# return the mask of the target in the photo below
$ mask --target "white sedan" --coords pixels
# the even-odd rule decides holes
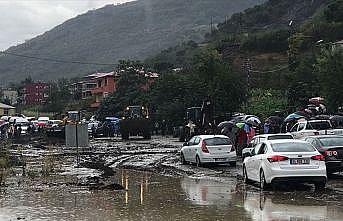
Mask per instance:
[[[221,135],[198,135],[200,136],[195,136],[183,145],[180,155],[181,155],[181,160],[182,164],[189,163],[195,163],[199,166],[209,163],[219,164],[222,163],[228,163],[232,166],[235,166],[237,158],[235,149],[230,140],[227,136]]]
[[[243,177],[245,182],[255,181],[259,182],[262,189],[266,189],[269,184],[274,184],[280,182],[287,182],[310,183],[315,184],[316,189],[321,189],[325,188],[327,179],[326,168],[324,158],[312,145],[306,142],[298,140],[268,140],[260,143],[251,151],[250,156],[246,157],[243,163]]]

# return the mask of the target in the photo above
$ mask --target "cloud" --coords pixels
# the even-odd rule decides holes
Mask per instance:
[[[22,43],[26,40],[30,39],[49,30],[57,25],[62,23],[67,20],[90,10],[102,7],[108,4],[116,4],[126,2],[132,0],[0,0],[0,28],[1,32],[0,39],[0,50],[8,49],[8,47]]]

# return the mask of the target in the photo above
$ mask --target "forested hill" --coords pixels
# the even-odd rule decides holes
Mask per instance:
[[[319,9],[323,7],[330,1],[326,0],[270,0],[262,4],[258,5],[254,7],[248,9],[243,12],[237,13],[232,16],[227,22],[222,23],[218,25],[220,32],[230,33],[239,31],[243,32],[252,31],[258,31],[270,29],[275,28],[277,29],[293,27],[293,28],[298,27],[308,20],[314,15],[319,12]]]
[[[264,2],[264,0],[140,0],[120,5],[109,5],[97,10],[93,10],[69,20],[47,32],[18,46],[8,48],[8,52],[25,55],[62,60],[69,60],[86,62],[109,63],[116,63],[120,59],[143,59],[177,43],[190,40],[201,41],[205,33],[209,31],[209,26],[212,16],[214,24],[224,21],[226,17],[252,6]],[[46,80],[84,75],[93,71],[112,68],[108,66],[72,64],[42,61],[8,55],[0,55],[0,70],[1,84],[18,81],[29,75],[34,79]]]

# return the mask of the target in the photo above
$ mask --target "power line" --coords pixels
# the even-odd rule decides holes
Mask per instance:
[[[118,64],[110,63],[105,63],[91,62],[87,62],[67,60],[57,59],[49,58],[45,58],[33,56],[28,55],[18,54],[10,52],[0,51],[0,54],[9,55],[19,57],[44,61],[54,62],[59,63],[79,64],[86,65],[92,65],[109,66],[114,66]]]

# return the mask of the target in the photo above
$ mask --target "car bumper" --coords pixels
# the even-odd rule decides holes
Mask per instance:
[[[334,161],[326,161],[326,167],[328,172],[330,173],[339,172],[343,171],[343,161],[341,160],[336,160]]]
[[[327,178],[323,176],[304,176],[300,177],[276,177],[271,181],[274,183],[281,183],[285,182],[298,183],[311,183],[326,182],[327,180]]]
[[[207,155],[203,154],[200,159],[202,163],[216,163],[220,164],[221,163],[225,163],[236,162],[237,160],[236,151],[234,151],[227,154],[213,155]]]
[[[321,180],[325,180],[327,179],[326,168],[324,167],[321,167],[313,169],[292,170],[276,168],[273,168],[265,171],[267,184],[268,183],[275,182],[287,181],[300,182],[317,182]]]

